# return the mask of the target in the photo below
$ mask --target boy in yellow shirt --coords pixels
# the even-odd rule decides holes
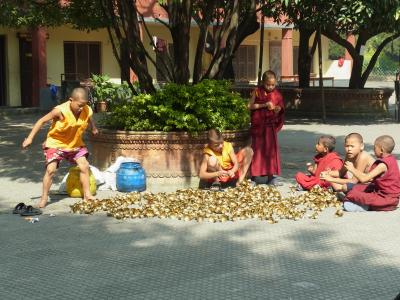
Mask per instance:
[[[21,146],[25,149],[30,146],[35,136],[45,123],[52,120],[52,124],[48,132],[46,140],[43,144],[43,149],[46,160],[46,171],[43,180],[43,185],[41,199],[39,203],[39,208],[45,207],[48,199],[48,195],[52,182],[53,175],[58,167],[60,161],[64,159],[77,164],[80,170],[80,179],[82,184],[84,195],[83,200],[95,200],[94,196],[91,194],[89,186],[89,164],[86,158],[89,153],[82,139],[85,130],[90,123],[92,134],[97,134],[98,131],[92,118],[93,112],[91,108],[87,105],[88,99],[86,90],[82,88],[75,88],[72,93],[68,101],[55,107],[53,110],[41,118],[36,122],[27,138],[26,137]]]
[[[235,153],[232,144],[223,140],[222,134],[216,129],[209,130],[207,135],[208,143],[203,152],[203,158],[200,166],[199,177],[203,182],[199,185],[202,187],[209,187],[216,190],[220,189],[221,183],[225,186],[237,186],[244,180],[252,160],[253,152],[249,146],[242,149],[236,154]]]

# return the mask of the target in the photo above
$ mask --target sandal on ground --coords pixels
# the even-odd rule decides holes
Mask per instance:
[[[219,182],[213,182],[210,187],[210,190],[213,191],[221,191],[221,183]]]
[[[26,209],[26,205],[25,204],[21,202],[22,203],[18,203],[15,207],[13,211],[13,214],[19,214],[25,210]]]
[[[19,214],[22,216],[33,216],[42,214],[42,211],[40,209],[32,207],[31,205],[27,206],[26,206],[24,210]]]

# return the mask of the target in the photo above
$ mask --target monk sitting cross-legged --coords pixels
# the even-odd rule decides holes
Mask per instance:
[[[301,172],[296,174],[296,180],[300,187],[305,190],[309,190],[314,186],[318,185],[324,188],[331,186],[330,183],[320,178],[321,172],[329,170],[339,170],[342,168],[343,162],[342,160],[336,152],[334,152],[336,140],[333,136],[321,136],[318,140],[316,146],[315,146],[317,154],[314,158],[314,165],[310,163],[307,165],[307,169],[310,174],[305,174]]]

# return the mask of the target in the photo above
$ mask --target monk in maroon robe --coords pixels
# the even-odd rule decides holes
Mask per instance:
[[[273,175],[280,175],[281,170],[280,163],[280,158],[277,134],[282,128],[284,120],[284,104],[282,95],[276,88],[276,75],[271,71],[266,71],[263,75],[263,86],[257,88],[253,94],[248,107],[251,111],[251,126],[252,148],[254,153],[251,168],[251,174],[253,177],[262,176],[268,176],[268,180],[272,179]]]
[[[314,158],[314,166],[310,162],[307,169],[308,169],[309,175],[301,172],[296,173],[296,182],[300,185],[302,189],[309,190],[316,185],[326,188],[330,187],[331,183],[327,181],[320,178],[321,172],[328,171],[340,170],[343,166],[343,162],[339,155],[334,151],[336,143],[336,139],[332,136],[328,135],[322,135],[317,141],[315,147],[317,154]]]
[[[374,145],[374,151],[377,159],[371,167],[369,173],[365,174],[354,168],[354,165],[350,162],[345,162],[345,167],[362,183],[369,183],[367,184],[357,184],[353,186],[351,190],[347,193],[344,204],[345,211],[360,211],[359,208],[364,210],[385,211],[395,210],[399,202],[400,190],[400,173],[397,161],[395,157],[391,153],[395,145],[393,138],[387,135],[376,138]],[[358,208],[353,205],[347,205],[348,201],[359,206]]]

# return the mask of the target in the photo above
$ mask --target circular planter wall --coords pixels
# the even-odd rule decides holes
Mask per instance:
[[[118,156],[135,157],[142,160],[142,165],[146,172],[148,177],[189,177],[198,175],[199,167],[202,157],[202,151],[207,141],[205,132],[194,136],[184,132],[139,132],[129,131],[101,130],[99,134],[95,136],[90,136],[90,140],[92,147],[91,160],[94,165],[100,169],[104,169],[111,165]],[[248,143],[249,135],[247,130],[239,130],[235,131],[225,131],[223,134],[225,140],[233,143],[235,150],[244,146]]]
[[[326,114],[333,117],[338,116],[347,117],[345,116],[354,117],[370,116],[381,117],[388,116],[388,104],[389,98],[394,90],[389,88],[381,89],[356,89],[338,88],[326,87],[324,90]],[[281,91],[284,98],[287,111],[293,114],[297,114],[313,116],[320,116],[322,113],[321,90],[318,88],[282,88]]]
[[[326,114],[331,117],[384,117],[388,116],[388,105],[389,99],[394,90],[390,88],[376,88],[352,89],[336,87],[324,87]],[[321,92],[318,87],[312,88],[306,88],[286,87],[278,87],[282,94],[285,102],[286,109],[286,113],[290,115],[298,115],[306,117],[320,117],[322,113]],[[239,92],[246,98],[250,97],[250,93],[254,90],[255,86],[238,86],[233,89]]]

